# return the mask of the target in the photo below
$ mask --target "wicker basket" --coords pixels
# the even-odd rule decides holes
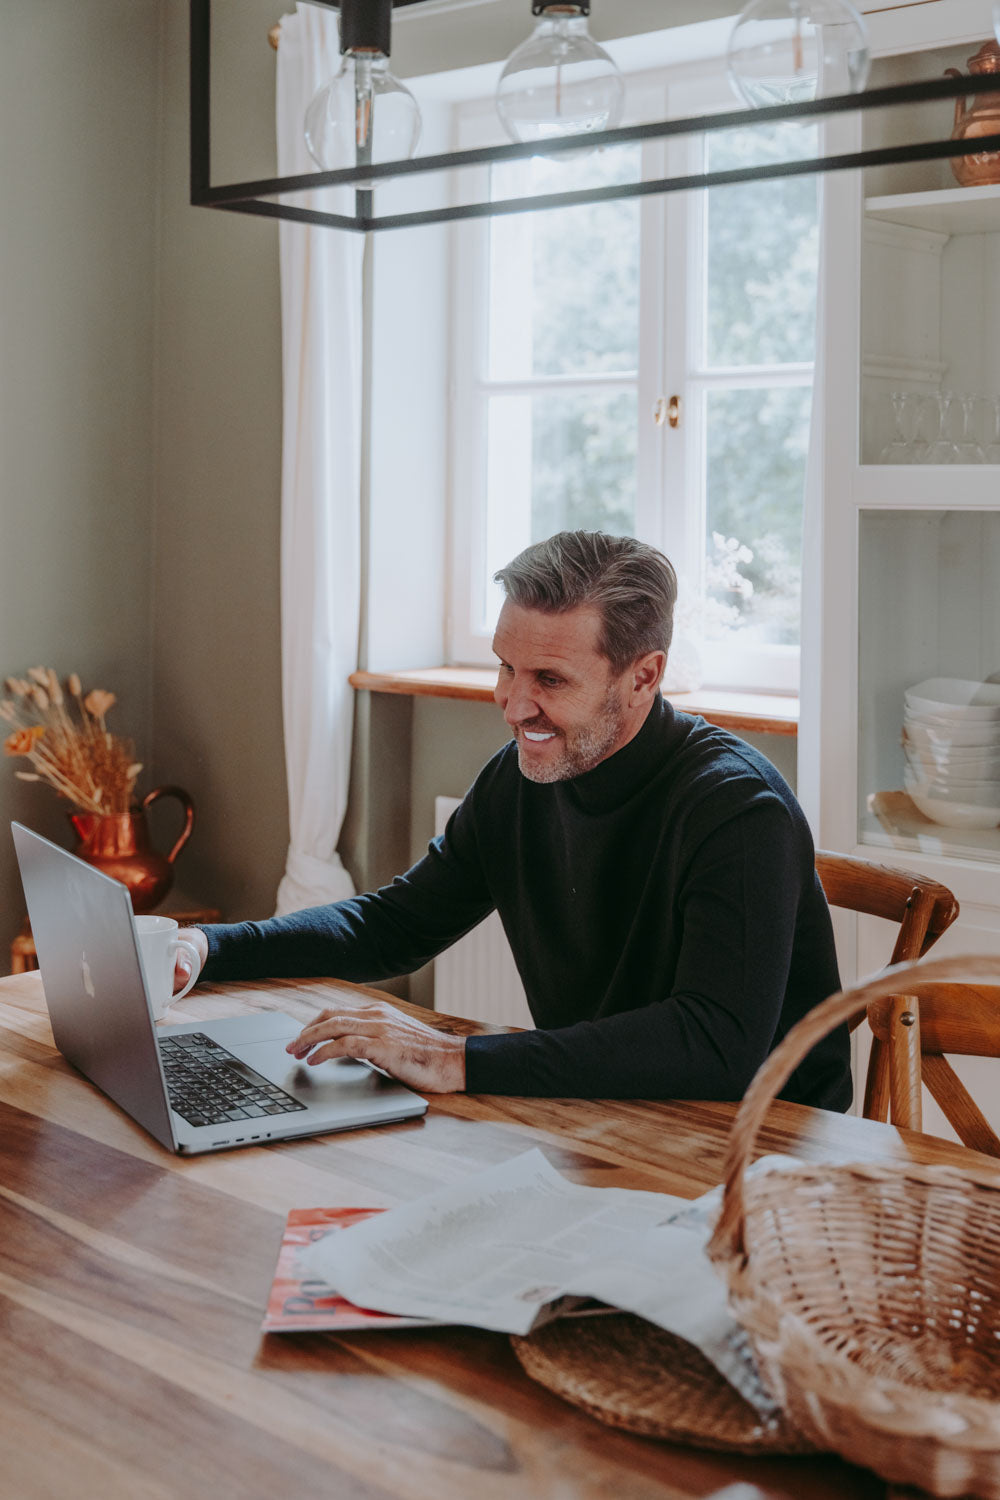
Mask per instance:
[[[529,1377],[609,1426],[680,1444],[750,1455],[799,1454],[813,1452],[811,1443],[794,1430],[779,1411],[764,1415],[742,1397],[694,1345],[632,1314],[614,1313],[597,1316],[565,1317],[546,1324],[529,1336],[510,1338],[514,1353]]]
[[[920,993],[920,980],[1000,980],[1000,958],[934,959],[897,966],[875,980],[830,997],[796,1025],[758,1072],[736,1116],[730,1140],[722,1211],[708,1251],[728,1281],[731,1306],[750,1336],[762,1377],[792,1425],[818,1448],[829,1448],[893,1481],[951,1497],[970,1495],[1000,1500],[1000,1166],[938,1167],[902,1160],[890,1164],[806,1165],[745,1178],[756,1137],[773,1098],[817,1040],[881,994]]]

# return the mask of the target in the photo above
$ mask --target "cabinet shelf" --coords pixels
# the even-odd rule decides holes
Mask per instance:
[[[1000,183],[982,186],[909,193],[867,198],[865,202],[865,211],[868,217],[910,227],[953,235],[1000,232]]]
[[[873,821],[861,831],[862,843],[922,852],[934,856],[948,856],[992,862],[1000,861],[1000,832],[995,829],[962,829],[934,823],[917,808],[904,790],[871,793],[867,799],[867,809]]]

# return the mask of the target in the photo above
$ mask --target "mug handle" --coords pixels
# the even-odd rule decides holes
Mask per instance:
[[[170,796],[180,801],[185,811],[185,822],[180,834],[169,854],[166,856],[168,863],[172,864],[191,834],[194,820],[194,804],[188,793],[179,787],[172,785],[166,785],[152,789],[143,799],[141,805],[144,810],[161,797]]]
[[[169,1003],[172,1005],[187,995],[199,978],[201,962],[201,957],[194,945],[185,939],[176,939],[172,954],[176,958],[177,950],[184,950],[191,961],[191,976],[189,980],[181,990],[173,993]]]

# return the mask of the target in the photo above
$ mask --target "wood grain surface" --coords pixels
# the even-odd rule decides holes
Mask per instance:
[[[719,1181],[732,1104],[593,1102],[454,1096],[435,1099],[423,1120],[196,1158],[172,1157],[62,1060],[53,1047],[38,973],[0,979],[0,1495],[11,1500],[321,1500],[686,1500],[725,1494],[762,1500],[881,1500],[886,1488],[874,1476],[833,1459],[748,1460],[674,1447],[607,1429],[528,1380],[502,1336],[465,1329],[402,1330],[335,1337],[327,1334],[261,1335],[260,1327],[287,1210],[315,1206],[391,1206],[539,1144],[556,1168],[577,1182],[696,1195]],[[819,1159],[981,1161],[959,1147],[878,1124],[779,1103],[772,1108],[759,1148]],[[201,987],[167,1015],[166,1022],[216,1017],[252,1008],[285,1010],[305,1020],[337,993],[359,988],[330,982],[278,982],[231,988]],[[484,1028],[432,1017],[465,1032]]]
[[[676,708],[687,713],[700,714],[709,722],[736,732],[768,733],[795,737],[798,732],[799,703],[797,698],[787,695],[748,693],[716,689],[700,689],[694,692],[664,694]],[[463,667],[432,667],[389,672],[354,672],[348,679],[354,689],[416,697],[437,697],[479,702],[492,702],[497,669]]]

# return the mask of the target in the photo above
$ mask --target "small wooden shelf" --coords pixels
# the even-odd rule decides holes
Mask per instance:
[[[929,819],[918,809],[904,789],[871,793],[867,799],[868,811],[877,822],[865,829],[862,842],[883,847],[894,847],[937,856],[977,860],[992,863],[1000,861],[1000,829],[970,829],[939,824]]]
[[[11,974],[17,974],[34,971],[38,967],[37,954],[29,920],[25,918],[20,932],[11,942]],[[217,923],[220,919],[219,909],[194,905],[191,901],[178,903],[176,897],[172,905],[168,897],[167,904],[156,911],[158,915],[172,917],[181,927],[199,923]]]
[[[868,198],[865,202],[865,211],[868,217],[907,226],[951,235],[1000,232],[1000,183],[985,186],[948,189]]]
[[[796,697],[704,689],[692,693],[667,695],[671,703],[682,711],[703,716],[708,722],[738,732],[796,736],[798,731],[799,703]],[[432,667],[391,672],[356,672],[348,679],[355,689],[383,693],[450,698],[479,702],[492,702],[497,673],[488,669],[460,667]]]

